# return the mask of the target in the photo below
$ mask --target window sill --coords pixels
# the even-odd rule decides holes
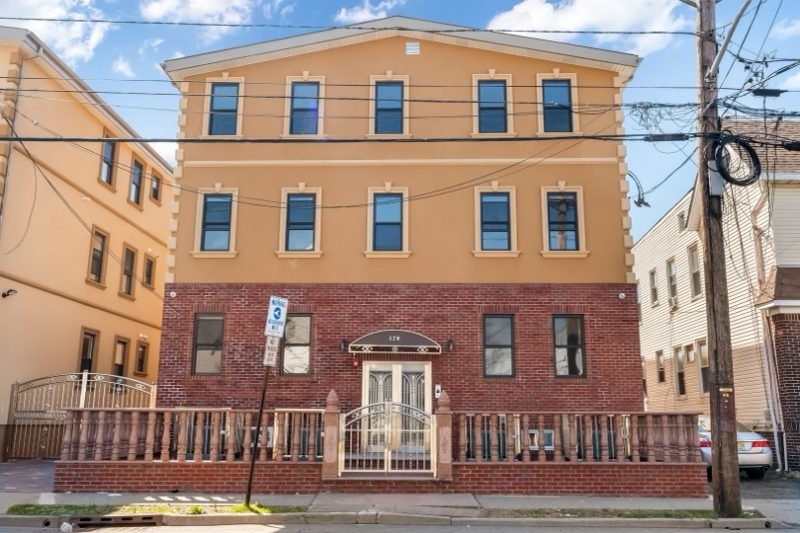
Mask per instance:
[[[512,138],[517,137],[517,134],[512,132],[498,133],[486,133],[474,132],[470,134],[470,138],[496,138],[500,139],[505,138]]]
[[[514,258],[518,257],[521,253],[521,251],[472,251],[473,255],[478,258]]]
[[[698,294],[692,297],[690,301],[693,302],[702,299],[703,295],[702,291],[701,293]]]
[[[146,377],[148,374],[149,373],[141,372],[134,372],[134,375],[140,377]]]
[[[228,138],[233,139],[238,138],[242,138],[245,136],[237,132],[237,134],[203,134],[199,135],[199,138]]]
[[[651,308],[653,308],[658,307],[660,302],[658,301],[651,303]]]
[[[541,255],[545,258],[560,258],[564,259],[577,258],[583,258],[587,257],[591,253],[588,251],[541,251]]]
[[[369,133],[371,134],[366,134],[365,138],[372,139],[379,139],[383,138],[390,139],[411,139],[413,135],[404,133],[402,134],[383,134]]]
[[[152,196],[148,196],[149,200],[155,204],[156,205],[160,207],[162,204],[160,199],[153,198]]]
[[[577,380],[582,381],[586,380],[587,376],[585,374],[583,375],[557,375],[556,373],[555,378],[559,380]]]
[[[99,178],[97,180],[102,186],[106,188],[113,193],[116,193],[116,188],[112,181],[112,183],[108,183],[103,180]]]
[[[366,258],[371,259],[404,259],[410,257],[411,253],[410,251],[395,251],[387,252],[365,251],[364,254]]]
[[[144,282],[142,282],[142,286],[147,289],[152,291],[155,290],[155,286]]]
[[[685,395],[681,395],[677,397],[678,402],[679,401],[688,401],[688,397]]]
[[[323,252],[319,251],[300,252],[290,251],[279,251],[275,252],[278,258],[283,259],[316,259],[320,258],[323,254]]]
[[[132,201],[128,198],[127,201],[128,205],[129,204],[140,211],[142,211],[144,210],[143,206]]]
[[[279,136],[282,139],[325,139],[329,137],[325,134],[284,134]]]
[[[220,252],[215,252],[195,251],[190,253],[194,258],[207,259],[226,259],[235,258],[239,253],[234,251]]]
[[[541,132],[537,134],[537,136],[544,137],[572,136],[578,136],[583,135],[583,132],[570,131],[568,132]]]
[[[104,284],[95,281],[87,278],[85,281],[86,281],[86,283],[96,288],[104,290],[107,288]]]
[[[135,301],[136,298],[132,295],[127,294],[122,292],[118,292],[118,296],[131,301]]]

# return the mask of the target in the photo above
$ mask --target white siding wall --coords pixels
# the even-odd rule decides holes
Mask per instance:
[[[779,185],[773,190],[774,195],[772,213],[772,224],[773,228],[777,261],[780,266],[787,266],[800,267],[800,187]]]

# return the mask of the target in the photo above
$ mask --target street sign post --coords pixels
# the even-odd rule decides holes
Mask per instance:
[[[265,372],[256,426],[256,436],[251,454],[251,460],[245,500],[245,506],[249,508],[251,502],[252,488],[256,458],[259,453],[259,438],[261,430],[266,393],[270,368],[277,366],[277,358],[281,340],[284,334],[288,305],[288,299],[271,295],[269,304],[264,333],[266,337],[265,349],[263,363],[265,367]],[[260,446],[266,446],[267,442],[261,442]]]

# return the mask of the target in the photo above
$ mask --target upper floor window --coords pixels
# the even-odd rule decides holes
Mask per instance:
[[[134,160],[134,161],[131,173],[131,180],[128,200],[135,204],[140,205],[142,200],[141,196],[142,188],[142,182],[144,171],[144,166],[138,161]]]
[[[92,241],[88,280],[94,283],[102,285],[104,281],[108,241],[108,235],[98,229],[93,229],[92,237]]]
[[[577,193],[571,192],[549,192],[547,196],[549,250],[554,251],[575,251],[579,250],[578,205]]]
[[[297,135],[315,135],[319,133],[320,104],[320,83],[316,82],[292,82],[291,88],[290,134]]]
[[[374,134],[404,134],[404,83],[401,81],[380,81],[375,83],[375,115]]]
[[[651,300],[651,305],[655,305],[658,304],[658,293],[657,278],[657,274],[655,270],[654,270],[649,273],[650,292]]]
[[[580,377],[585,375],[583,320],[583,316],[554,316],[554,350],[556,375],[562,377]]]
[[[702,288],[702,276],[700,266],[700,262],[698,246],[694,245],[689,248],[689,265],[691,276],[691,288],[692,298],[700,295]]]
[[[134,374],[147,375],[147,369],[149,346],[147,343],[138,342],[134,367]]]
[[[508,132],[507,89],[505,80],[480,80],[478,83],[478,133],[504,133]]]
[[[711,389],[710,385],[711,379],[709,355],[706,341],[702,340],[697,342],[697,349],[699,354],[700,376],[700,386],[701,394],[709,394]]]
[[[150,288],[154,288],[155,276],[155,259],[150,256],[145,256],[142,280],[142,284]]]
[[[136,260],[136,251],[126,245],[124,247],[122,269],[122,274],[120,292],[122,295],[133,296],[134,292],[134,280],[136,276],[136,270],[135,266]]]
[[[289,194],[287,198],[286,251],[314,251],[316,242],[315,235],[316,194]]]
[[[488,377],[510,377],[514,375],[514,350],[513,315],[485,315],[483,319],[484,359],[484,374]]]
[[[665,383],[666,380],[665,363],[663,352],[660,350],[656,352],[656,361],[658,384]]]
[[[202,224],[201,235],[201,251],[227,251],[230,249],[232,202],[233,199],[231,194],[205,194],[203,202]]]
[[[284,338],[282,369],[282,374],[309,374],[311,369],[311,323],[312,317],[307,315],[289,315],[287,319]]]
[[[97,345],[98,332],[84,329],[82,333],[81,347],[79,369],[80,372],[92,372],[94,369],[94,363]]]
[[[685,369],[684,351],[682,347],[675,347],[673,352],[676,376],[676,393],[678,397],[686,397]]]
[[[239,83],[211,83],[211,89],[208,126],[208,135],[236,135],[238,131],[239,108],[239,93],[240,87]]]
[[[373,195],[373,251],[400,251],[404,250],[403,241],[403,194],[397,193],[383,193]]]
[[[543,109],[543,124],[545,132],[573,132],[572,113],[571,81],[558,79],[556,80],[542,80]]]
[[[480,213],[481,219],[481,250],[511,250],[510,194],[505,192],[480,192],[481,209]]]
[[[161,198],[161,194],[162,182],[161,178],[155,174],[152,174],[151,178],[150,197],[153,201],[160,202]]]
[[[125,375],[127,357],[128,355],[128,350],[129,342],[124,339],[119,338],[115,341],[114,362],[113,360],[112,373],[113,375],[121,377]]]
[[[100,180],[107,185],[113,186],[114,171],[115,167],[116,146],[116,142],[109,139],[103,141],[101,161],[101,169]]]
[[[194,342],[192,365],[192,374],[221,374],[221,354],[223,346],[224,318],[222,314],[196,314],[195,319]]]
[[[667,273],[669,290],[669,294],[670,298],[677,298],[678,294],[676,262],[673,260],[667,261]]]

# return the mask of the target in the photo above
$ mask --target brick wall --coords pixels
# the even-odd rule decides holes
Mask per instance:
[[[785,314],[772,317],[778,377],[778,383],[788,456],[788,465],[790,469],[795,470],[800,469],[800,315],[794,314]]]
[[[321,463],[269,463],[257,465],[254,481],[254,493],[313,493],[323,491],[345,493],[463,493],[486,494],[588,495],[643,497],[707,497],[707,485],[705,464],[601,464],[537,463],[493,464],[457,463],[453,465],[454,481],[394,479],[369,479],[343,478],[332,481],[321,481]],[[67,462],[56,462],[55,492],[92,492],[102,491],[125,492],[163,492],[244,493],[248,468],[246,463],[185,463]]]
[[[353,340],[380,329],[414,330],[443,344],[452,338],[456,349],[441,355],[402,358],[432,360],[432,380],[448,392],[454,409],[579,411],[587,409],[615,411],[643,411],[635,285],[622,284],[549,284],[437,285],[415,284],[374,285],[326,284],[288,285],[254,284],[170,284],[165,293],[176,292],[176,298],[166,298],[159,368],[158,406],[256,408],[263,375],[261,361],[265,343],[263,329],[270,294],[289,297],[291,312],[312,313],[312,374],[308,376],[276,376],[270,383],[267,407],[323,407],[329,390],[337,390],[344,410],[361,405],[362,368],[354,366],[353,356],[339,350],[341,339]],[[511,313],[515,315],[515,376],[511,378],[483,378],[482,315],[486,313]],[[555,378],[551,316],[557,313],[585,315],[586,378]],[[225,346],[222,357],[222,376],[191,376],[193,317],[196,312],[225,312]]]

